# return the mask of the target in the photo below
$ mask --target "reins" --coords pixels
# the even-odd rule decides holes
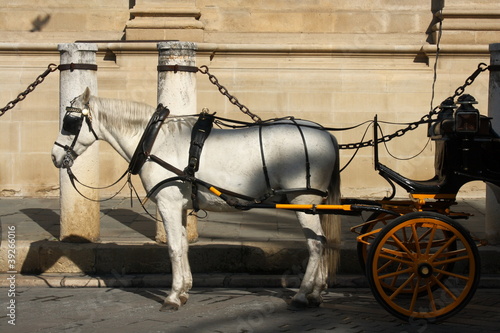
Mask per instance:
[[[207,189],[222,199],[229,205],[241,210],[250,209],[249,205],[239,201],[239,199],[255,204],[259,204],[273,196],[280,196],[292,193],[307,193],[326,196],[327,192],[311,188],[310,183],[310,172],[309,157],[305,139],[301,127],[308,127],[320,130],[328,130],[319,125],[299,124],[294,117],[288,117],[272,119],[256,123],[248,123],[210,115],[205,112],[199,115],[191,115],[200,117],[193,127],[192,138],[188,165],[183,171],[150,152],[161,126],[169,114],[169,110],[160,104],[148,123],[126,170],[116,181],[109,185],[102,187],[89,186],[81,182],[68,166],[67,172],[72,185],[79,194],[90,201],[99,202],[110,200],[118,195],[128,183],[132,195],[133,191],[144,210],[150,216],[157,219],[145,209],[145,203],[159,190],[169,186],[174,186],[176,182],[191,183],[194,195],[192,198],[193,206],[195,212],[199,210],[196,195],[198,185]],[[207,117],[212,118],[209,122],[211,128],[212,123],[228,125],[229,121],[237,124],[237,128],[259,126],[259,132],[262,133],[262,128],[272,125],[286,125],[296,127],[300,134],[304,147],[306,166],[306,187],[283,190],[276,190],[272,188],[270,182],[266,180],[267,186],[267,192],[259,198],[252,197],[215,186],[195,177],[204,141],[210,132],[206,125],[202,125]],[[138,173],[146,161],[151,161],[176,175],[163,180],[148,191],[144,199],[140,198],[131,180],[131,176]],[[127,180],[115,194],[105,199],[92,199],[85,195],[77,188],[77,183],[87,188],[100,190],[109,188],[117,184],[127,176]],[[260,147],[263,160],[264,176],[268,179],[262,143],[262,137],[260,137]],[[290,122],[282,123],[278,121],[288,120]],[[189,117],[185,116],[174,116],[171,118],[184,117]]]

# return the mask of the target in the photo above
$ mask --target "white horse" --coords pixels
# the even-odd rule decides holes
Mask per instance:
[[[268,184],[275,190],[306,188],[306,154],[309,158],[310,168],[310,187],[328,193],[325,204],[337,204],[340,199],[338,145],[334,137],[315,123],[300,121],[301,129],[291,120],[285,125],[282,120],[280,125],[265,126],[259,136],[259,126],[226,130],[214,128],[205,143],[200,159],[199,170],[196,174],[197,179],[252,198],[259,198],[268,191]],[[81,154],[98,139],[106,141],[125,159],[130,162],[144,129],[155,109],[145,104],[93,97],[88,89],[71,102],[72,111],[79,111],[79,116],[86,120],[77,128],[71,128],[71,124],[64,124],[52,151],[52,159],[57,168],[71,167],[75,158]],[[156,191],[152,198],[156,202],[166,230],[173,277],[171,291],[165,300],[161,310],[176,310],[188,301],[188,292],[192,286],[192,277],[188,260],[188,243],[182,214],[183,210],[192,208],[190,183],[174,181]],[[330,215],[318,215],[296,212],[297,217],[306,235],[309,254],[309,261],[299,290],[292,300],[292,304],[299,306],[318,306],[322,301],[321,292],[328,286],[327,281],[335,272],[338,259],[338,246],[340,242],[340,222],[338,216]],[[171,115],[164,121],[151,152],[181,170],[187,165],[192,129],[197,117]],[[162,181],[176,175],[149,159],[138,173],[147,192]],[[225,201],[201,186],[198,195],[200,209],[216,211],[235,211]],[[292,204],[321,204],[326,199],[317,193],[298,191],[285,194],[280,198],[271,197],[266,201],[284,200]],[[267,165],[268,183],[263,172],[263,154]]]

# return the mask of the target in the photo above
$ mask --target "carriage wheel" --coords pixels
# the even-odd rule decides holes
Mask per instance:
[[[366,224],[361,227],[360,234],[363,235],[369,233],[377,228],[381,228],[389,223],[386,221],[394,218],[394,216],[381,212],[374,212],[368,217],[367,221],[371,223]],[[362,270],[362,272],[366,272],[366,262],[368,255],[368,250],[369,244],[362,242],[357,242],[357,250],[358,260]],[[363,239],[371,243],[378,234],[373,234],[366,237]]]
[[[372,221],[372,223],[363,225],[360,234],[366,234],[377,228],[382,228],[388,224],[390,219],[391,220],[396,217],[384,213],[376,212],[369,217],[367,221]],[[369,247],[378,234],[378,232],[365,237],[365,240],[370,240],[370,245],[363,242],[358,242],[357,247],[358,259],[363,272],[366,273],[366,262],[368,255]],[[450,239],[454,234],[446,230],[440,230],[440,234],[441,239]],[[453,269],[454,262],[443,264],[442,270],[448,271],[452,271]],[[456,251],[456,240],[448,244],[448,251]],[[396,289],[393,285],[382,282],[382,286],[387,289],[395,291]],[[449,276],[441,273],[436,276],[437,280],[442,282]],[[410,287],[402,289],[402,293],[412,293],[415,291]],[[431,288],[434,290],[440,286],[433,281],[430,281]],[[426,286],[421,286],[418,293],[425,294],[426,290]],[[440,242],[435,242],[432,246],[441,246]]]
[[[478,249],[468,232],[459,224],[444,215],[432,212],[415,212],[399,217],[382,229],[371,245],[368,254],[366,272],[373,294],[379,303],[390,313],[404,320],[412,318],[434,320],[442,320],[459,312],[471,299],[479,282],[480,266]]]

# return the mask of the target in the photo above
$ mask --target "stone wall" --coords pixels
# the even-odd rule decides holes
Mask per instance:
[[[435,93],[434,106],[452,93],[475,69],[479,62],[489,62],[488,44],[500,41],[500,11],[495,0],[457,1],[402,1],[256,0],[238,1],[224,0],[172,1],[148,0],[72,1],[52,0],[38,6],[27,0],[8,1],[0,10],[0,101],[2,106],[11,100],[51,63],[59,63],[58,43],[90,40],[98,42],[98,76],[99,96],[128,99],[156,105],[157,57],[156,41],[174,39],[198,42],[197,65],[206,65],[239,100],[263,118],[291,115],[312,120],[331,127],[345,127],[370,119],[377,113],[380,120],[395,122],[415,121],[429,111],[437,35],[436,12],[443,7],[443,33]],[[58,74],[54,73],[20,104],[0,118],[0,196],[58,196],[58,170],[53,167],[49,154],[58,130]],[[353,162],[342,174],[343,196],[381,197],[390,189],[372,168],[372,149],[366,148],[358,153]],[[249,120],[224,98],[204,75],[198,74],[198,109],[206,107],[224,117]],[[433,146],[429,144],[421,156],[408,161],[395,160],[382,150],[381,160],[410,178],[425,179],[433,176]],[[394,155],[404,158],[417,154],[427,143],[425,127],[419,129],[389,143],[388,148]],[[101,148],[101,179],[103,186],[118,177],[126,166],[118,155],[102,143]],[[478,98],[480,111],[486,114],[488,78],[487,71],[466,91]],[[361,140],[364,128],[335,134],[342,144]],[[475,182],[464,189],[463,196],[483,195],[484,185]],[[340,163],[344,165],[355,151],[342,150]],[[395,130],[399,126],[383,125],[385,135]],[[104,197],[114,190],[102,191]],[[182,110],[171,110],[182,115]]]

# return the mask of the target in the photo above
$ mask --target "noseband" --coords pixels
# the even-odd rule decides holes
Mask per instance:
[[[63,159],[63,166],[69,166],[70,162],[74,160],[79,155],[74,151],[74,147],[78,139],[84,119],[90,130],[94,136],[97,141],[98,137],[93,129],[92,124],[92,117],[90,113],[90,107],[87,103],[84,109],[77,108],[72,106],[66,108],[66,113],[63,119],[62,129],[68,133],[75,136],[70,146],[61,144],[56,141],[54,144],[59,147],[60,147],[66,151],[66,155]]]

